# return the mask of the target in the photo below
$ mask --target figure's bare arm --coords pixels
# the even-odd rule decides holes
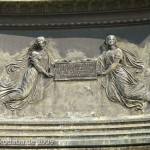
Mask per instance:
[[[117,68],[120,63],[120,62],[123,58],[123,55],[121,49],[119,49],[119,48],[115,50],[114,59],[113,63],[108,67],[109,68],[105,70],[102,74],[105,75],[111,72]]]
[[[40,64],[39,60],[38,55],[36,52],[32,52],[31,57],[30,55],[31,62],[37,71],[42,74],[48,77],[52,77],[53,75],[52,74],[47,72]]]
[[[115,58],[114,60],[114,64],[113,62],[109,67],[103,74],[107,74],[114,70],[118,67],[120,60],[119,58]]]
[[[103,73],[105,69],[104,70],[105,67],[103,63],[103,58],[101,54],[97,59],[96,57],[96,71],[98,76],[102,75],[102,73]]]

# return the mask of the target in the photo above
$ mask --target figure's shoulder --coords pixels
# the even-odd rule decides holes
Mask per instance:
[[[37,59],[40,59],[41,57],[39,52],[37,51],[31,51],[30,56],[29,54],[30,59],[35,59],[33,60]]]
[[[34,55],[38,55],[40,53],[36,51],[32,51],[31,54]]]
[[[116,48],[116,52],[118,52],[122,53],[122,50],[120,48]]]
[[[115,53],[118,54],[122,54],[123,52],[120,48],[116,48]]]
[[[120,60],[123,56],[123,53],[121,49],[120,48],[116,48],[115,53],[115,57],[120,58]]]
[[[39,52],[35,51],[33,51],[29,54],[33,57],[35,57],[39,56]]]

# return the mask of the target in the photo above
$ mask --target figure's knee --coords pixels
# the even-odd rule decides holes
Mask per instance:
[[[13,100],[21,100],[27,97],[27,93],[21,90],[16,90],[16,91],[11,93],[10,95],[10,99]]]

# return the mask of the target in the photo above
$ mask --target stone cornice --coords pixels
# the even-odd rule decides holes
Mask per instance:
[[[0,0],[0,29],[42,29],[75,28],[96,27],[115,26],[149,24],[150,24],[150,0],[60,0],[38,1],[27,1],[3,2]]]
[[[72,13],[91,12],[110,11],[123,10],[142,9],[146,9],[150,8],[150,1],[148,0],[46,0],[42,1],[0,1],[0,14],[44,14],[63,13]]]
[[[31,30],[36,29],[34,30],[39,29],[51,29],[68,28],[78,28],[85,27],[83,28],[97,27],[101,27],[118,26],[124,26],[144,24],[150,24],[150,18],[140,18],[142,19],[137,19],[123,20],[125,19],[119,20],[106,21],[92,22],[78,22],[62,23],[47,23],[39,24],[41,23],[35,24],[20,24],[22,23],[18,24],[0,24],[0,29],[33,29]]]

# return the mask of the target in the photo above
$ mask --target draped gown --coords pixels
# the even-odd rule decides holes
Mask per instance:
[[[137,60],[133,53],[129,52],[130,51],[123,50],[119,48],[115,48],[117,49],[105,51],[103,54],[98,57],[97,62],[97,67],[99,72],[103,72],[109,68],[114,62],[116,58],[119,59],[119,63],[117,67],[106,75],[106,87],[105,85],[106,94],[109,100],[120,103],[125,106],[129,108],[133,108],[133,107],[137,109],[142,109],[143,107],[143,102],[146,101],[150,101],[150,95],[149,88],[145,85],[144,85],[142,81],[137,81],[135,77],[131,74],[127,68],[127,66],[128,66],[141,70],[143,69],[142,63],[139,61],[137,61]]]
[[[41,69],[42,68],[46,71],[48,71],[50,66],[50,60],[47,51],[43,50],[32,50],[27,54],[27,58],[26,60],[22,60],[22,64],[27,62],[27,66],[21,80],[20,81],[17,86],[12,80],[12,83],[7,84],[6,82],[2,81],[0,81],[0,100],[5,104],[7,108],[12,110],[17,109],[22,109],[26,104],[34,101],[41,100],[43,96],[44,86],[44,77],[45,77]],[[11,70],[15,66],[18,70],[18,68],[21,69],[17,63],[17,62],[13,63],[12,63],[5,68]],[[17,76],[14,77],[17,78]]]

